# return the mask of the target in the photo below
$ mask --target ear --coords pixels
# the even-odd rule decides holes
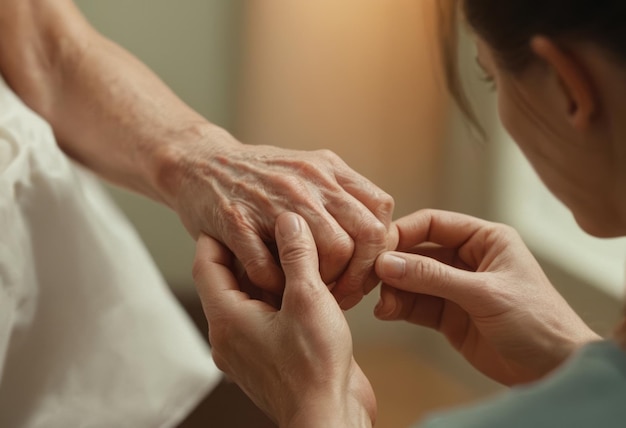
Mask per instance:
[[[531,48],[534,54],[552,68],[562,85],[568,101],[568,115],[570,122],[574,128],[581,132],[587,130],[590,125],[597,108],[597,101],[593,87],[589,78],[581,64],[569,52],[565,51],[551,40],[545,37],[538,36],[531,39]]]

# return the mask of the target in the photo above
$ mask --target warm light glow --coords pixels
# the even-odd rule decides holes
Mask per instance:
[[[328,148],[336,152],[352,166],[395,197],[399,213],[406,213],[432,203],[440,164],[440,148],[445,122],[445,100],[440,79],[436,76],[433,1],[364,2],[359,0],[299,2],[283,0],[247,1],[244,43],[243,82],[240,101],[239,138],[246,142],[302,149]]]

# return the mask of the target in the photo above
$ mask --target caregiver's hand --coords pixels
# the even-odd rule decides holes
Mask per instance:
[[[343,309],[352,308],[379,283],[372,268],[379,254],[387,249],[387,238],[394,205],[392,198],[369,181],[349,168],[338,156],[328,151],[305,152],[288,150],[267,146],[255,146],[240,144],[224,131],[223,135],[210,135],[211,144],[192,146],[186,145],[172,165],[185,172],[176,182],[176,199],[172,204],[193,237],[203,232],[223,242],[242,263],[252,281],[267,290],[280,291],[283,285],[283,275],[272,254],[276,216],[286,211],[299,213],[310,226],[319,252],[321,276],[326,284],[336,283],[332,291]]]
[[[285,273],[286,283],[281,309],[277,309],[263,301],[251,299],[241,288],[232,272],[232,258],[229,251],[215,240],[203,235],[198,241],[194,269],[194,277],[209,325],[209,335],[216,364],[247,393],[255,403],[283,427],[370,427],[376,412],[375,397],[368,381],[353,358],[351,335],[342,311],[319,276],[317,252],[311,231],[301,217],[292,213],[284,213],[277,218],[276,237],[281,262]]]
[[[480,371],[499,382],[510,385],[533,380],[541,377],[557,366],[582,344],[599,338],[576,314],[553,287],[517,233],[509,227],[450,212],[423,210],[406,217],[396,222],[400,237],[397,252],[384,253],[377,261],[376,272],[385,284],[381,293],[381,303],[376,309],[376,316],[386,320],[404,320],[440,331],[461,354]]]

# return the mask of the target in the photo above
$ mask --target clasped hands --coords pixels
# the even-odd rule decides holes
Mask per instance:
[[[374,315],[383,320],[402,320],[437,330],[478,370],[495,380],[508,385],[528,382],[545,376],[581,345],[599,338],[575,313],[553,287],[517,233],[509,227],[450,212],[423,210],[396,221],[390,228],[390,242],[397,241],[394,251],[383,252],[372,267],[382,283],[381,298]],[[204,235],[198,240],[194,277],[209,325],[209,335],[216,364],[250,396],[252,400],[282,427],[335,426],[370,426],[376,418],[376,400],[370,384],[353,358],[351,334],[342,310],[321,277],[317,246],[310,228],[300,215],[284,212],[276,220],[276,243],[285,280],[284,294],[278,305],[262,293],[255,297],[248,281],[237,279],[233,255],[222,244]]]

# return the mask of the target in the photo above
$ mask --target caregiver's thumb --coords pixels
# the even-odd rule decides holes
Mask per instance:
[[[477,280],[474,273],[455,268],[430,257],[399,252],[385,252],[377,259],[375,268],[378,276],[384,283],[394,288],[409,292],[424,294],[455,300],[465,295],[469,286],[475,284]]]
[[[329,293],[320,276],[318,254],[314,239],[309,227],[303,218],[294,213],[287,212],[280,215],[276,221],[276,240],[278,247],[281,264],[285,275],[286,283],[283,304],[288,304],[292,298],[301,301],[315,299],[315,295],[320,292]]]

